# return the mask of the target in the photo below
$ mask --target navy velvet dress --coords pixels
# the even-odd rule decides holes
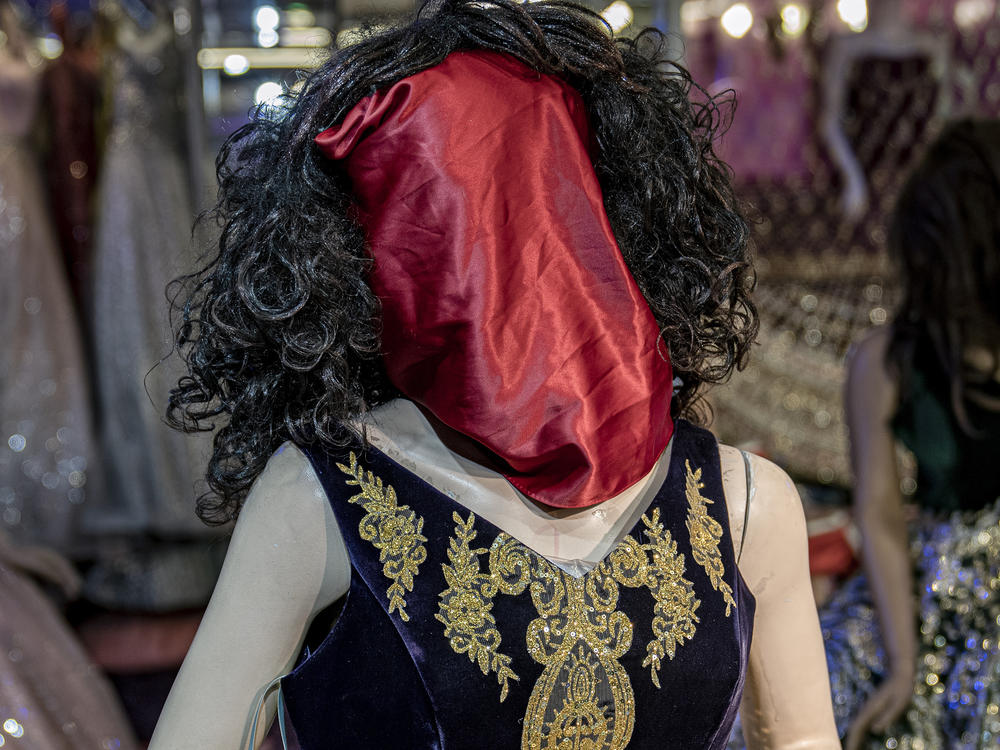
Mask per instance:
[[[335,625],[314,647],[307,646],[297,667],[281,681],[288,711],[303,749],[356,748],[599,750],[724,747],[739,704],[745,676],[755,603],[737,571],[722,485],[717,444],[709,432],[678,421],[666,480],[636,525],[591,572],[576,578],[372,448],[333,452],[317,447],[305,449],[330,499],[352,562],[352,582]]]

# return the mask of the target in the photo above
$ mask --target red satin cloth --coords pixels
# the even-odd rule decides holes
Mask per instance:
[[[674,429],[669,412],[672,389],[672,368],[657,350],[658,327],[615,242],[587,148],[591,141],[584,104],[577,92],[560,80],[540,75],[507,55],[479,51],[452,53],[440,64],[403,80],[355,105],[341,124],[318,135],[315,142],[329,158],[344,161],[375,262],[370,281],[383,307],[382,345],[389,377],[404,395],[428,408],[440,421],[480,443],[505,462],[504,476],[525,495],[553,507],[584,507],[609,499],[644,477],[665,448]]]

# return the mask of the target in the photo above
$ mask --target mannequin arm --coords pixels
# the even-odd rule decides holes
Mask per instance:
[[[756,611],[746,686],[741,711],[747,748],[799,748],[839,750],[840,746],[833,718],[829,677],[809,575],[805,522],[798,493],[786,474],[767,460],[751,457],[756,489],[750,508],[748,527],[740,562],[740,571],[756,599]],[[723,448],[722,455],[727,498],[745,498],[746,491],[737,487],[744,480],[743,459],[736,450]],[[739,544],[744,502],[731,502],[729,507],[735,544]]]
[[[863,169],[843,129],[843,119],[847,101],[847,84],[852,65],[865,58],[884,59],[904,59],[912,57],[924,57],[930,60],[933,74],[940,84],[936,100],[936,116],[945,117],[950,110],[949,55],[946,39],[912,31],[900,26],[898,16],[889,15],[891,23],[885,30],[870,29],[862,34],[852,34],[833,39],[823,66],[821,109],[819,119],[819,130],[827,145],[832,160],[839,170],[844,183],[840,206],[849,219],[857,220],[862,216],[868,204],[869,189]]]
[[[913,583],[906,528],[895,455],[895,444],[890,425],[898,400],[898,386],[886,369],[885,357],[890,331],[882,329],[859,343],[849,363],[845,398],[855,478],[854,502],[857,520],[863,538],[863,560],[879,618],[889,661],[889,676],[860,711],[848,735],[846,747],[857,747],[869,726],[880,730],[897,717],[909,703],[912,696],[917,646],[914,607]]]
[[[151,742],[150,750],[239,750],[246,746],[254,708],[266,684],[292,667],[313,616],[345,593],[350,580],[350,563],[329,503],[304,454],[288,443],[272,457],[248,497],[235,528],[223,570],[190,651],[173,686]],[[276,694],[267,700],[256,741],[260,744],[275,713]]]

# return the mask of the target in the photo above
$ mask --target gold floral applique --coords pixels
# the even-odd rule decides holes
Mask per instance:
[[[659,508],[654,508],[651,517],[643,516],[642,521],[646,527],[645,534],[650,542],[643,547],[650,553],[652,560],[646,582],[656,602],[652,624],[654,639],[647,644],[647,656],[641,666],[649,666],[652,682],[660,689],[658,674],[663,657],[674,659],[677,647],[693,638],[699,618],[695,613],[700,604],[694,593],[693,584],[684,578],[685,559],[683,554],[678,553],[676,543],[660,521]]]
[[[482,571],[479,558],[486,550],[472,548],[474,515],[463,521],[456,513],[455,535],[449,543],[450,566],[444,566],[448,588],[441,595],[439,620],[445,624],[445,635],[457,653],[467,653],[485,674],[496,670],[503,700],[507,693],[507,678],[518,679],[509,666],[510,659],[499,651],[500,639],[491,610],[497,593],[515,596],[528,591],[538,616],[528,626],[524,640],[530,656],[544,667],[527,703],[521,750],[560,750],[565,747],[593,750],[623,750],[631,738],[635,720],[635,701],[631,682],[619,659],[631,648],[634,625],[618,607],[619,585],[631,588],[648,587],[655,599],[653,633],[644,666],[651,666],[651,680],[659,687],[657,673],[662,657],[673,658],[676,648],[694,636],[699,601],[695,597],[692,583],[684,579],[685,559],[659,520],[658,509],[643,518],[648,544],[642,544],[629,534],[594,570],[581,577],[573,577],[505,533],[500,533],[490,547],[487,572]]]
[[[507,679],[520,679],[509,666],[510,657],[500,652],[501,637],[492,614],[493,600],[498,588],[498,581],[492,576],[481,572],[478,556],[486,552],[485,548],[474,549],[470,546],[478,533],[472,528],[476,517],[471,513],[465,522],[457,512],[452,515],[456,524],[454,537],[450,540],[447,555],[451,565],[442,565],[448,588],[440,594],[439,611],[434,617],[445,625],[444,633],[456,653],[466,653],[471,661],[477,664],[484,675],[494,672],[501,687],[500,702],[506,698],[508,690]]]
[[[723,580],[724,570],[718,545],[723,535],[722,525],[708,514],[706,506],[714,501],[703,496],[700,491],[705,485],[701,482],[702,468],[693,471],[689,461],[685,461],[686,475],[686,495],[688,503],[688,514],[686,524],[690,537],[693,558],[707,573],[714,588],[721,593],[726,604],[726,617],[730,616],[731,609],[736,607],[731,587]]]
[[[424,520],[406,505],[398,505],[395,490],[359,464],[355,452],[350,452],[348,466],[338,463],[338,468],[350,478],[345,483],[359,487],[360,493],[347,499],[351,503],[361,505],[367,513],[359,523],[359,533],[362,539],[370,542],[379,552],[379,559],[383,564],[383,574],[392,582],[386,592],[389,603],[389,615],[396,609],[404,622],[410,620],[406,610],[405,593],[413,590],[414,579],[427,556],[427,551],[423,543],[428,540],[422,534]]]

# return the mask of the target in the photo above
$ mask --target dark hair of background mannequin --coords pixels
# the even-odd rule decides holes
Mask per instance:
[[[213,213],[221,231],[217,252],[201,271],[184,278],[176,343],[190,371],[171,392],[167,419],[180,430],[216,430],[207,475],[210,492],[199,499],[198,513],[209,524],[234,519],[250,486],[276,448],[285,440],[343,442],[353,419],[396,395],[383,374],[379,354],[379,304],[365,278],[370,265],[362,230],[353,217],[350,186],[341,168],[320,154],[313,137],[341,120],[360,99],[441,62],[454,49],[485,49],[508,53],[537,71],[563,78],[583,95],[598,148],[594,161],[608,216],[625,259],[662,330],[661,349],[669,351],[675,374],[683,379],[672,406],[676,415],[691,415],[702,384],[724,381],[744,361],[757,329],[757,313],[749,297],[754,278],[748,251],[748,229],[731,191],[729,170],[713,155],[712,139],[726,123],[726,108],[694,87],[687,72],[668,66],[665,38],[651,30],[633,39],[613,39],[606,24],[592,11],[569,3],[447,0],[423,6],[408,25],[372,33],[357,43],[337,51],[277,108],[259,108],[251,122],[229,137],[216,161],[220,197]],[[688,101],[697,92],[701,104]]]
[[[950,383],[949,403],[961,428],[971,435],[976,434],[965,405],[969,391],[994,376],[1000,345],[1000,120],[962,120],[949,125],[932,145],[903,188],[892,217],[889,236],[890,250],[901,271],[904,297],[892,325],[887,356],[890,368],[898,374],[904,393],[913,367],[918,342],[928,339],[933,345],[937,361]],[[993,367],[987,372],[973,373],[963,363],[963,354],[971,344],[983,346],[994,354]]]

